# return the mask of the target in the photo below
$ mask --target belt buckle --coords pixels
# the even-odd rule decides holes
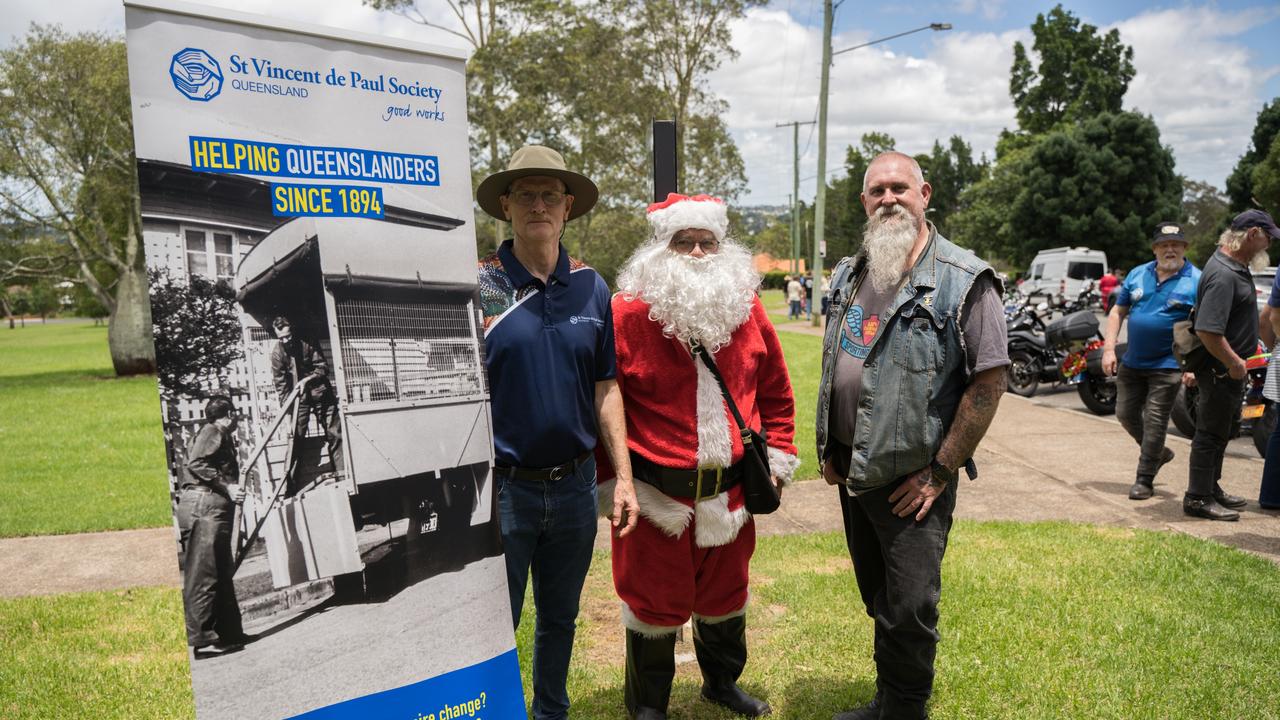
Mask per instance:
[[[556,482],[567,476],[572,469],[572,463],[566,463],[566,464],[558,466],[552,468],[549,474],[549,481]]]
[[[716,479],[714,491],[712,494],[705,496],[708,498],[712,498],[720,494],[723,476],[723,467],[717,467],[713,468],[707,467],[699,467],[696,471],[697,477],[694,501],[696,505],[703,497],[702,492],[702,480],[704,470],[714,470]]]

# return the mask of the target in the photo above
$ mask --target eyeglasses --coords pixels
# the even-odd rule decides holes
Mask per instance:
[[[515,204],[524,207],[531,207],[539,197],[546,207],[556,207],[561,205],[565,200],[567,194],[559,191],[546,190],[541,192],[526,190],[511,191],[508,195]]]
[[[699,247],[703,253],[708,254],[714,253],[718,251],[719,241],[712,239],[699,241],[684,239],[672,240],[671,247],[677,252],[683,254],[687,254],[692,252],[695,246]]]

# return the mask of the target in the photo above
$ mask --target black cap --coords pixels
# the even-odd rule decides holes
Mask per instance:
[[[1151,242],[1153,244],[1166,240],[1175,240],[1187,242],[1180,224],[1173,222],[1163,222],[1158,224],[1156,229],[1152,237]]]
[[[1239,214],[1232,220],[1231,229],[1235,231],[1246,230],[1252,228],[1260,228],[1267,232],[1272,239],[1280,239],[1280,230],[1275,223],[1271,215],[1261,210],[1255,209],[1250,209]]]

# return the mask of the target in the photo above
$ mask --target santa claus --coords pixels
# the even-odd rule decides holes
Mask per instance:
[[[695,343],[707,347],[746,423],[766,434],[771,470],[779,487],[789,481],[798,464],[794,437],[794,401],[780,343],[756,293],[760,282],[748,250],[727,238],[728,220],[724,202],[714,197],[671,195],[647,211],[655,237],[637,250],[619,276],[620,292],[612,298],[619,384],[626,408],[628,441],[641,518],[633,534],[613,540],[613,573],[627,635],[625,701],[630,718],[665,718],[674,671],[674,646],[677,630],[692,617],[695,652],[703,677],[702,696],[745,716],[755,717],[771,713],[770,705],[745,693],[736,683],[747,661],[745,611],[748,599],[748,565],[755,546],[755,527],[744,503],[741,476],[742,440],[716,379],[690,350]]]

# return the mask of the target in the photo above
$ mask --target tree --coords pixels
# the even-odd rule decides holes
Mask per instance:
[[[1183,178],[1182,208],[1183,228],[1184,234],[1188,241],[1187,257],[1194,263],[1201,267],[1214,252],[1225,219],[1228,215],[1229,207],[1227,200],[1221,191],[1209,184]]]
[[[34,25],[24,40],[0,53],[0,77],[5,78],[6,92],[0,95],[0,215],[15,227],[54,232],[63,240],[80,280],[110,312],[108,340],[115,372],[120,375],[154,372],[155,366],[141,232],[124,44],[120,39],[93,33],[69,35],[57,28]]]
[[[1008,209],[1014,262],[1023,266],[1040,250],[1053,247],[1083,245],[1106,251],[1113,265],[1129,266],[1149,258],[1149,247],[1145,240],[1156,223],[1178,216],[1182,192],[1181,179],[1175,174],[1173,152],[1160,144],[1159,129],[1148,116],[1129,112],[1101,115],[1083,123],[1047,133],[1030,149],[1030,155],[1020,168],[1020,187]]]
[[[932,192],[929,208],[929,218],[946,236],[950,231],[949,220],[954,213],[961,209],[961,198],[964,190],[985,176],[985,162],[979,163],[974,161],[971,146],[959,136],[952,136],[946,148],[936,140],[930,154],[920,163],[926,180],[931,184]]]
[[[1230,209],[1236,212],[1260,205],[1255,198],[1254,181],[1254,170],[1269,155],[1275,140],[1280,134],[1280,98],[1276,98],[1264,105],[1257,117],[1249,147],[1233,169],[1226,182],[1226,190]]]
[[[1268,212],[1274,217],[1280,214],[1280,133],[1273,140],[1266,155],[1253,169],[1251,174],[1252,196],[1258,207]]]
[[[17,301],[31,284],[61,278],[66,264],[66,256],[62,249],[53,241],[27,238],[11,227],[0,239],[0,307],[8,321],[10,330],[15,327],[15,314],[19,311]]]
[[[1117,29],[1100,36],[1096,26],[1085,24],[1059,4],[1046,15],[1038,14],[1031,27],[1034,36],[1033,47],[1039,61],[1035,66],[1021,41],[1015,42],[1010,81],[1010,92],[1016,108],[1019,125],[1023,130],[1033,134],[1046,132],[1060,123],[1081,121],[1102,113],[1121,112],[1123,97],[1135,73],[1132,48],[1122,43]]]
[[[169,399],[180,397],[201,398],[223,389],[224,381],[221,376],[234,361],[244,356],[241,347],[241,331],[233,291],[224,281],[215,282],[200,275],[191,275],[186,281],[176,280],[161,270],[151,270],[150,275],[150,295],[156,332],[156,356],[159,363],[158,378],[162,393]]]

